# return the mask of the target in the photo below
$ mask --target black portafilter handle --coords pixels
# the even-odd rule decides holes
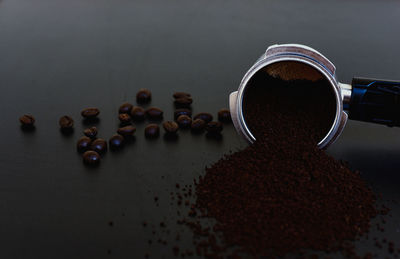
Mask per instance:
[[[400,81],[383,80],[364,78],[359,78],[355,77],[352,81],[352,92],[349,107],[349,119],[382,124],[389,126],[400,126]]]

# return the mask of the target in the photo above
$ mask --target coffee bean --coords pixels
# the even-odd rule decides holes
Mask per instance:
[[[158,125],[156,124],[148,124],[145,128],[145,137],[148,138],[155,138],[159,136],[160,130]]]
[[[223,130],[223,126],[221,122],[213,121],[211,122],[209,122],[206,127],[207,132],[212,133],[219,133]]]
[[[129,126],[125,126],[118,129],[117,132],[119,134],[126,137],[128,136],[132,136],[135,132],[136,131],[136,127],[131,125],[127,125]]]
[[[92,128],[88,128],[83,131],[84,135],[92,139],[94,139],[97,135],[98,131],[96,127],[90,127]]]
[[[190,97],[180,97],[182,98],[175,99],[174,103],[176,107],[189,108],[193,101],[194,100]]]
[[[104,139],[98,138],[91,143],[90,148],[91,150],[95,151],[100,154],[105,153],[107,150],[107,143]]]
[[[211,122],[213,120],[213,116],[209,113],[202,112],[204,113],[199,113],[194,116],[194,119],[201,119],[207,123]]]
[[[182,115],[178,117],[177,122],[180,128],[189,128],[191,126],[192,120],[189,116],[185,115]]]
[[[198,133],[203,132],[206,126],[206,124],[204,120],[200,119],[196,119],[194,120],[193,120],[191,125],[191,129],[194,133]]]
[[[81,111],[82,118],[83,117],[88,119],[92,119],[98,116],[100,112],[98,108],[92,107],[88,108],[87,108]]]
[[[186,115],[190,117],[192,116],[192,114],[191,110],[190,110],[186,108],[182,108],[180,109],[176,109],[174,113],[174,117],[175,121],[180,115]]]
[[[89,137],[83,136],[85,137],[81,137],[78,141],[77,144],[77,148],[78,152],[84,152],[90,149],[91,145],[92,139],[89,138]]]
[[[129,103],[123,103],[119,108],[119,113],[125,113],[130,114],[131,111],[133,107],[133,105]]]
[[[136,106],[134,107],[133,108],[131,112],[131,116],[133,121],[138,121],[136,122],[143,121],[145,118],[145,111],[142,107]]]
[[[150,90],[146,89],[140,89],[137,94],[136,97],[137,102],[142,104],[147,103],[151,101],[152,94],[151,94]]]
[[[120,113],[118,117],[121,123],[124,124],[129,124],[131,121],[131,116],[129,114],[125,113]]]
[[[229,109],[221,109],[218,113],[218,119],[221,123],[222,122],[226,123],[231,122],[231,118],[230,111]]]
[[[124,144],[124,137],[122,135],[116,134],[112,136],[109,140],[109,144],[111,149],[116,149],[121,148]]]
[[[74,121],[70,116],[64,115],[66,116],[62,116],[59,120],[59,122],[60,128],[65,130],[68,129],[72,129],[74,125]]]
[[[83,155],[83,160],[85,164],[90,165],[98,165],[100,162],[100,156],[97,152],[93,151],[86,151]]]
[[[184,98],[190,98],[191,96],[191,94],[184,92],[175,92],[173,95],[173,96],[175,99]]]
[[[35,122],[35,118],[31,115],[24,115],[20,117],[19,120],[22,126],[29,127],[33,127]]]
[[[149,119],[155,120],[159,120],[163,118],[163,111],[159,108],[155,107],[151,107],[146,110],[146,114]]]
[[[163,127],[166,132],[167,133],[171,133],[169,134],[176,133],[178,131],[179,127],[177,123],[173,121],[166,121],[163,123]]]

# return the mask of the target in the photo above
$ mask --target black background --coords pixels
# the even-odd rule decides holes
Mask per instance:
[[[205,167],[229,151],[243,147],[247,144],[237,136],[232,126],[225,127],[223,141],[208,140],[203,136],[193,136],[188,132],[181,132],[177,142],[167,142],[161,138],[149,142],[143,138],[143,125],[138,125],[136,141],[118,153],[108,152],[97,169],[86,168],[75,150],[75,144],[84,127],[79,114],[82,108],[95,105],[101,109],[99,137],[109,138],[118,126],[117,108],[124,101],[134,102],[135,92],[142,87],[152,89],[154,97],[152,104],[164,108],[166,120],[172,118],[172,93],[177,90],[188,91],[194,96],[194,112],[207,111],[216,114],[219,108],[228,107],[228,93],[236,90],[243,75],[268,46],[277,43],[303,43],[319,50],[336,64],[339,81],[350,82],[353,75],[400,80],[400,19],[400,3],[396,1],[291,1],[284,0],[210,1],[163,0],[153,1],[102,0],[0,0],[0,246],[0,258],[141,258],[148,251],[153,258],[171,258],[175,231],[186,231],[175,225],[177,206],[170,205],[169,193],[175,189],[175,183],[188,184],[203,173]],[[336,157],[349,161],[354,168],[358,168],[377,192],[382,192],[384,200],[399,200],[400,130],[395,128],[350,121],[341,137],[328,151]],[[400,244],[400,206],[391,202],[392,217],[388,216],[385,235],[372,228],[373,235],[386,236]],[[146,244],[151,236],[152,224],[157,225],[165,220],[172,234],[160,234],[170,245]],[[76,122],[74,136],[63,137],[58,130],[58,118],[65,114],[72,115]],[[19,130],[18,116],[31,112],[37,119],[36,131],[28,133]],[[381,256],[387,253],[387,249],[375,250],[372,241],[361,240],[357,246],[363,251],[373,251]],[[181,247],[191,248],[191,234],[182,233]],[[153,200],[155,195],[161,198],[158,207]],[[141,226],[144,219],[150,224],[146,229]],[[115,222],[113,228],[108,225],[109,221]]]

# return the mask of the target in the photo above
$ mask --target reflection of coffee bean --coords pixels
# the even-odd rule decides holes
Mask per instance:
[[[194,119],[201,119],[207,123],[212,121],[213,120],[213,116],[209,113],[201,112],[203,113],[199,113],[194,116]]]
[[[186,98],[190,98],[191,96],[191,94],[184,92],[175,92],[173,95],[173,96],[175,99]]]
[[[207,132],[212,133],[219,133],[223,130],[223,126],[221,122],[213,121],[214,122],[209,122],[206,127]]]
[[[229,109],[221,109],[218,113],[218,120],[225,123],[231,122],[231,115]]]
[[[195,119],[194,121],[193,119],[191,126],[191,130],[195,133],[199,133],[203,131],[204,131],[204,130],[206,126],[206,124],[204,120],[200,119]]]
[[[126,126],[122,127],[117,130],[117,133],[123,136],[131,136],[135,133],[136,129],[136,127],[131,125]]]
[[[29,127],[33,127],[35,122],[35,118],[31,115],[24,115],[20,117],[19,120],[22,126]]]
[[[159,127],[157,124],[150,124],[145,127],[145,137],[148,138],[154,138],[158,137],[160,132]]]
[[[142,107],[136,106],[131,110],[131,117],[133,121],[143,121],[145,118],[145,111]]]
[[[98,131],[96,127],[93,127],[85,129],[83,133],[84,133],[84,135],[92,139],[94,139],[97,135]]]
[[[172,121],[166,121],[163,123],[163,127],[166,132],[167,133],[172,134],[177,132],[179,128],[178,124],[176,122]]]
[[[189,116],[185,115],[182,115],[177,118],[177,122],[180,128],[189,128],[191,126],[192,120]]]
[[[110,148],[115,149],[121,148],[124,144],[124,137],[122,135],[116,134],[112,136],[109,140],[109,142]]]
[[[105,153],[107,150],[107,143],[104,139],[98,138],[91,143],[90,148],[91,150],[95,151],[100,154]]]
[[[142,104],[147,103],[151,101],[152,94],[151,94],[150,90],[146,89],[140,89],[137,93],[136,98],[137,102]]]
[[[119,113],[128,113],[128,115],[131,111],[133,107],[133,105],[129,103],[126,103],[122,104],[119,108]]]
[[[81,111],[81,115],[85,118],[94,118],[98,116],[100,112],[98,108],[92,107],[91,108],[87,108]]]
[[[83,155],[83,160],[85,164],[90,165],[95,165],[99,164],[100,160],[100,156],[97,152],[93,151],[86,151]]]
[[[68,129],[72,129],[74,125],[74,121],[70,116],[64,115],[66,116],[62,116],[59,120],[59,124],[61,129],[65,130]]]
[[[162,119],[163,115],[163,111],[160,108],[156,107],[151,107],[146,110],[146,114],[148,118],[154,120],[158,120]]]
[[[84,152],[90,149],[91,143],[92,141],[93,140],[88,137],[84,136],[85,137],[82,137],[78,140],[77,144],[77,148],[78,152]]]

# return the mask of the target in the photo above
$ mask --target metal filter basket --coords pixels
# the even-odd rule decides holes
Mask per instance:
[[[284,80],[305,79],[312,81],[325,78],[331,85],[336,102],[336,113],[330,129],[324,137],[317,145],[321,148],[326,148],[336,140],[342,132],[348,119],[384,124],[390,126],[400,126],[400,82],[394,81],[363,78],[353,78],[351,85],[338,82],[335,72],[336,68],[327,58],[317,51],[307,46],[296,44],[271,45],[267,50],[248,71],[244,76],[237,91],[231,93],[229,97],[230,110],[233,123],[238,133],[251,143],[256,140],[246,124],[242,106],[245,91],[249,81],[260,69],[265,69],[269,74],[279,77]]]

